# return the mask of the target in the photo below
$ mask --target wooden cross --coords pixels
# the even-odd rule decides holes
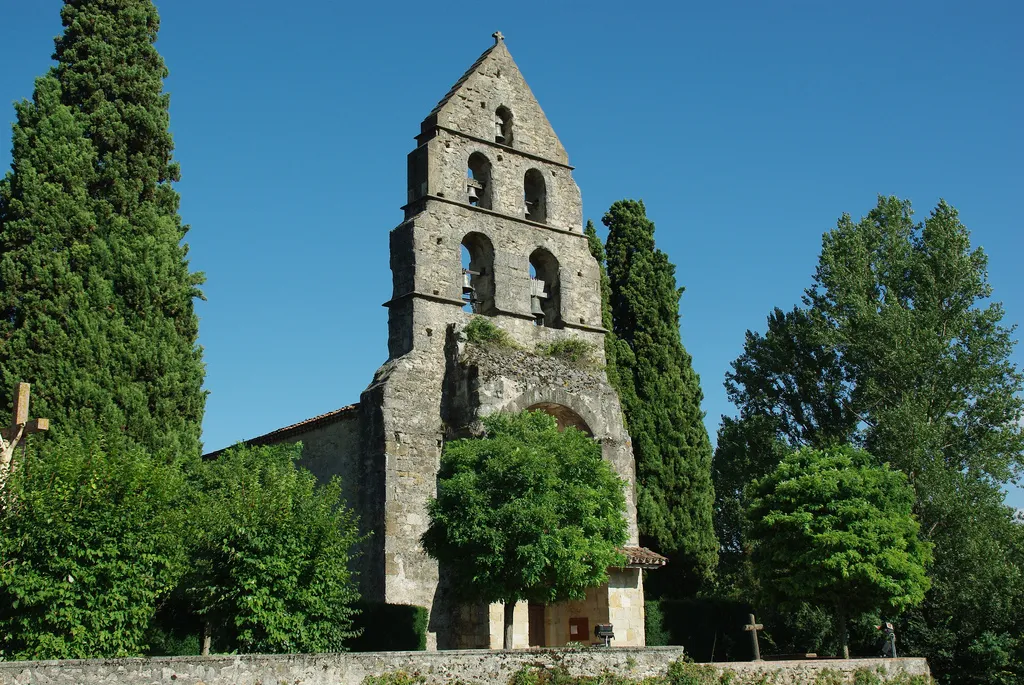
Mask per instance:
[[[755,661],[761,661],[757,632],[763,629],[763,624],[756,623],[754,614],[750,614],[749,619],[750,623],[744,626],[745,631],[751,632],[754,656]]]
[[[15,388],[13,401],[12,422],[9,427],[0,431],[0,485],[10,472],[14,451],[25,435],[49,430],[49,419],[43,418],[29,420],[30,383],[18,383]]]

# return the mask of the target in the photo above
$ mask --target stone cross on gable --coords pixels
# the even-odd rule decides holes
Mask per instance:
[[[751,632],[754,656],[755,661],[761,661],[757,632],[763,629],[763,624],[757,623],[753,614],[749,614],[749,619],[750,623],[744,626],[745,631]]]
[[[0,485],[10,471],[14,452],[21,440],[28,434],[49,430],[49,419],[43,418],[29,420],[30,383],[18,383],[14,391],[11,425],[0,431]]]

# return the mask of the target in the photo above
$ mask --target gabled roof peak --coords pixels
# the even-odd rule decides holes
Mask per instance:
[[[451,130],[483,140],[494,140],[495,112],[504,106],[515,120],[516,142],[513,147],[518,151],[558,163],[568,165],[568,158],[537,101],[508,50],[503,34],[497,31],[492,34],[493,42],[454,84],[421,124],[421,134],[431,135],[436,128]]]
[[[432,110],[428,116],[428,118],[438,113],[451,99],[467,80],[497,47],[501,43],[503,43],[503,38],[500,40],[496,38],[495,43],[482,53],[478,58],[451,88]],[[500,35],[500,32],[495,33]]]

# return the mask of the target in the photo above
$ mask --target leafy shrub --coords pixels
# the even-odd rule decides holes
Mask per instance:
[[[853,685],[880,685],[883,681],[879,673],[873,670],[865,668],[859,668],[854,673]]]
[[[826,668],[818,672],[815,676],[814,685],[845,685],[846,681],[843,673],[835,670]]]
[[[169,630],[158,624],[154,624],[147,633],[146,640],[148,647],[145,651],[146,656],[192,656],[201,654],[200,633],[199,629],[184,633]]]
[[[211,624],[215,649],[248,653],[333,652],[344,650],[346,642],[357,635],[352,626],[358,592],[348,565],[353,546],[359,540],[356,518],[343,502],[339,479],[320,486],[310,472],[294,464],[301,454],[301,444],[261,447],[236,446],[199,468],[192,523],[195,530],[190,571],[181,587],[195,614]]]
[[[749,685],[770,685],[788,682],[786,672],[741,674],[727,668],[720,671],[714,665],[693,663],[685,657],[669,664],[666,675],[639,679],[631,678],[607,671],[594,676],[573,676],[562,666],[548,667],[543,666],[525,667],[513,673],[508,685],[732,685],[742,683]],[[841,685],[848,681],[842,672],[826,668],[815,674],[811,685]],[[912,676],[901,674],[886,682],[895,685],[934,685],[934,680],[926,676]],[[853,684],[858,685],[875,685],[883,682],[878,672],[861,669],[854,673]],[[387,682],[374,685],[410,685],[410,682]]]
[[[421,685],[426,682],[426,677],[418,673],[410,674],[404,671],[396,671],[375,676],[371,675],[364,678],[361,685]]]
[[[564,667],[558,666],[551,667],[541,666],[521,668],[513,674],[509,681],[509,685],[665,685],[664,679],[646,679],[641,681],[623,676],[610,671],[604,671],[596,675],[576,676],[570,674]],[[558,649],[564,652],[564,647]]]
[[[146,635],[147,648],[144,652],[144,656],[192,656],[201,654],[201,638],[203,621],[189,604],[180,585],[162,601],[155,614]]]
[[[665,599],[645,603],[648,645],[678,645],[686,648],[686,653],[699,662],[745,661],[753,658],[750,636],[743,629],[752,610],[751,605],[740,601],[718,598],[691,598],[679,600]]]
[[[125,446],[95,435],[48,444],[38,453],[29,451],[7,483],[6,508],[0,503],[0,646],[2,658],[27,659],[81,658],[137,656],[144,651],[146,631],[161,596],[172,588],[184,569],[180,527],[183,481],[177,468],[158,463],[140,448]]]
[[[596,346],[592,343],[576,337],[568,337],[546,345],[538,345],[537,352],[542,355],[562,358],[575,364],[583,365],[594,364],[595,358]]]
[[[664,628],[664,619],[661,608],[661,602],[652,599],[645,602],[645,624],[646,646],[665,646],[670,644],[668,632]]]
[[[667,672],[667,678],[669,685],[716,685],[719,681],[718,671],[712,666],[704,664],[697,664],[681,659],[673,662],[669,665]]]
[[[514,343],[507,332],[497,327],[492,321],[485,317],[477,316],[472,319],[465,327],[464,332],[469,342],[477,344],[487,344],[502,347],[516,347]]]
[[[428,610],[422,606],[374,602],[361,602],[356,605],[359,612],[352,626],[361,633],[347,642],[349,648],[353,651],[369,652],[386,651],[422,651],[426,649],[426,637],[429,614]]]

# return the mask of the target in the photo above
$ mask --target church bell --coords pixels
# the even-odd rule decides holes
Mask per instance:
[[[546,287],[546,283],[542,280],[534,278],[530,280],[531,292],[531,312],[537,319],[543,319],[544,312],[541,300],[547,298]]]

